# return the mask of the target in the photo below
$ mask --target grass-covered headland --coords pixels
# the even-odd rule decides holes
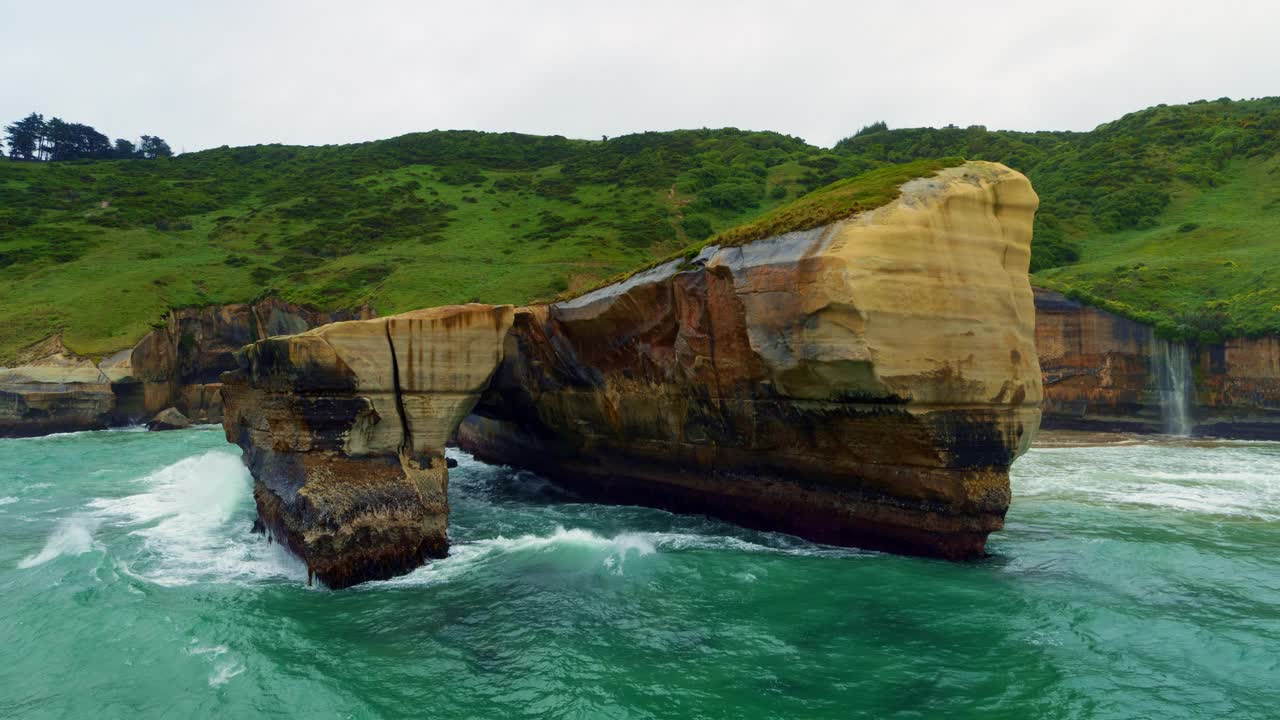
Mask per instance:
[[[346,146],[221,148],[169,158],[48,162],[0,161],[0,364],[54,331],[75,351],[96,356],[131,345],[172,306],[244,301],[268,294],[329,308],[370,303],[381,313],[470,300],[520,303],[570,292],[708,242],[745,242],[800,223],[856,212],[885,186],[953,164],[961,157],[1001,161],[1029,175],[1042,198],[1033,257],[1035,281],[1157,326],[1166,335],[1210,340],[1220,336],[1280,332],[1280,99],[1152,107],[1086,133],[1023,133],[960,128],[890,130],[877,123],[828,150],[776,133],[724,129],[645,133],[599,141],[444,130]]]

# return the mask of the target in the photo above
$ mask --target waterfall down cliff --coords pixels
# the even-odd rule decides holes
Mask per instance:
[[[1161,412],[1164,429],[1167,434],[1179,436],[1189,436],[1193,428],[1190,410],[1194,384],[1189,348],[1186,344],[1157,338],[1155,342],[1155,351],[1152,356],[1160,399]]]

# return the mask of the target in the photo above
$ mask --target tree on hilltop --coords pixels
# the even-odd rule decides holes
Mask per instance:
[[[33,112],[28,116],[9,125],[5,126],[5,138],[10,148],[10,158],[17,160],[41,161],[45,142],[46,124],[42,115]]]
[[[137,150],[134,142],[121,138],[115,141],[112,157],[116,159],[129,159],[137,157]]]
[[[153,159],[161,157],[172,157],[172,152],[170,146],[162,138],[155,136],[141,135],[141,143],[138,150],[142,157],[149,159]]]
[[[24,118],[4,127],[4,139],[10,147],[10,159],[32,161],[61,161],[83,159],[119,159],[171,157],[173,153],[167,142],[158,136],[143,135],[140,146],[128,140],[118,139],[113,143],[109,137],[90,126],[53,117],[46,121],[41,114],[33,112]]]

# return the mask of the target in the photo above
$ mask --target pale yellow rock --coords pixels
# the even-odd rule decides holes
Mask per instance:
[[[888,205],[813,231],[790,234],[738,248],[716,249],[708,257],[707,268],[729,267],[744,305],[752,348],[772,369],[775,383],[786,395],[823,401],[833,389],[872,397],[897,396],[915,411],[962,406],[1014,408],[1028,431],[1017,444],[1025,452],[1038,426],[1042,389],[1034,336],[1034,301],[1028,278],[1032,224],[1039,199],[1024,175],[996,163],[972,162],[906,183],[899,198]]]
[[[31,357],[21,364],[11,368],[0,368],[0,384],[12,385],[27,384],[100,384],[108,382],[107,378],[90,359],[76,355],[63,347],[59,337],[55,336],[40,345],[38,357]]]
[[[246,450],[245,461],[255,478],[255,497],[261,518],[268,531],[303,559],[320,580],[335,588],[405,572],[429,557],[442,557],[447,549],[448,471],[443,449],[452,432],[475,405],[503,357],[504,341],[514,319],[513,307],[470,304],[417,311],[379,319],[333,323],[301,334],[274,337],[249,345],[236,356],[240,369],[222,375],[223,423],[228,438]]]
[[[298,335],[297,353],[314,354],[304,338],[321,338],[339,360],[348,366],[356,378],[358,394],[369,399],[378,415],[385,419],[398,419],[397,392],[410,435],[407,451],[438,451],[472,407],[502,356],[503,339],[512,322],[514,310],[511,306],[464,305],[425,309],[377,319],[332,323]],[[398,423],[385,421],[353,428],[347,448],[349,454],[396,453],[402,448],[403,429]],[[395,362],[390,359],[394,348]]]

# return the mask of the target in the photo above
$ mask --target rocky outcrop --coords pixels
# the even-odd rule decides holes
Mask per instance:
[[[512,307],[473,304],[418,311],[374,320],[339,322],[296,335],[270,338],[249,345],[237,355],[237,369],[222,375],[226,439],[241,446],[255,482],[254,494],[263,528],[306,562],[310,572],[333,589],[406,572],[430,557],[442,557],[447,549],[447,467],[444,453],[445,441],[478,400],[501,358],[504,339],[512,323]]]
[[[234,354],[245,345],[267,337],[292,334],[332,322],[373,317],[368,308],[351,311],[327,312],[270,299],[255,303],[185,308],[170,310],[162,328],[150,333],[132,349],[127,360],[113,356],[114,386],[120,399],[118,415],[137,422],[171,405],[195,421],[218,422],[221,418],[219,375],[236,367]]]
[[[12,368],[0,368],[0,437],[29,436],[83,429],[98,429],[108,427],[112,420],[114,399],[109,378],[89,359],[77,355],[63,347],[60,336],[55,335],[27,351]]]
[[[447,465],[442,452],[448,436],[480,458],[533,469],[592,498],[705,512],[818,540],[956,559],[981,557],[988,533],[1001,528],[1010,497],[1008,467],[1030,444],[1039,426],[1041,378],[1033,342],[1034,310],[1027,272],[1036,196],[1025,177],[998,164],[969,163],[903,184],[900,197],[877,209],[819,227],[731,247],[708,247],[691,260],[674,260],[570,301],[521,309],[476,305],[437,308],[376,320],[337,323],[296,335],[258,341],[237,354],[238,369],[222,376],[226,436],[245,450],[262,527],[304,560],[311,572],[333,588],[401,573],[447,550]]]
[[[147,429],[151,431],[164,431],[185,429],[191,427],[192,423],[189,419],[175,408],[170,407],[164,410],[159,413],[147,423]]]
[[[291,334],[334,321],[373,317],[371,309],[325,312],[270,299],[255,303],[175,309],[168,313],[162,327],[147,334],[133,348],[117,352],[95,363],[66,349],[57,335],[26,351],[13,368],[0,368],[0,437],[39,435],[55,432],[95,429],[144,422],[169,406],[198,422],[221,422],[220,373],[235,368],[234,353],[245,344],[274,335]]]
[[[1044,378],[1044,425],[1051,428],[1139,432],[1168,432],[1171,403],[1182,402],[1187,409],[1191,434],[1225,437],[1280,440],[1280,337],[1232,339],[1216,345],[1194,344],[1180,349],[1176,356],[1185,358],[1190,376],[1185,388],[1172,387],[1168,381],[1169,344],[1157,338],[1148,326],[1073,301],[1056,292],[1036,288],[1036,342]]]
[[[568,302],[520,310],[506,344],[505,359],[475,413],[458,429],[457,443],[481,459],[530,468],[598,500],[638,503],[706,513],[822,541],[955,559],[981,557],[988,533],[1001,528],[1010,497],[1007,467],[1028,446],[1038,427],[1041,378],[1033,342],[1034,312],[1027,271],[1036,197],[1025,177],[1000,165],[972,162],[904,185],[901,198],[883,207],[830,225],[735,247],[709,247],[690,262],[673,261]]]

